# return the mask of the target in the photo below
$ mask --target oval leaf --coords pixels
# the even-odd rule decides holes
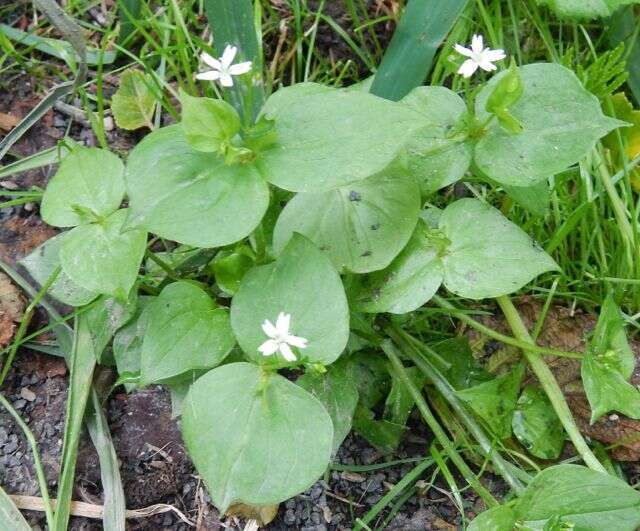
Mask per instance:
[[[234,363],[211,370],[193,384],[184,402],[182,417],[182,430],[186,445],[197,469],[204,479],[213,502],[223,514],[232,503],[244,503],[250,505],[270,505],[279,503],[307,489],[324,471],[329,462],[332,446],[333,431],[330,417],[318,400],[301,388],[279,375],[266,373],[256,366],[246,363]]]
[[[218,307],[206,292],[190,282],[178,281],[164,288],[156,300],[151,304],[146,316],[146,329],[143,342],[141,364],[141,383],[146,384],[162,382],[179,376],[189,371],[206,369],[214,367],[222,361],[234,346],[235,342],[227,310]]]
[[[304,234],[328,255],[337,269],[360,273],[378,270],[386,267],[407,243],[419,217],[420,199],[419,191],[415,180],[398,167],[391,167],[363,181],[327,192],[298,194],[288,203],[278,219],[274,232],[274,248],[277,253],[285,246],[295,231]]]
[[[280,188],[297,192],[321,192],[362,180],[386,167],[397,155],[410,136],[421,124],[412,109],[400,103],[391,102],[364,92],[335,90],[315,90],[306,86],[305,90],[285,88],[277,92],[273,97],[278,99],[276,104],[265,104],[272,109],[267,115],[274,119],[277,141],[272,148],[260,154],[256,163],[267,180]]]
[[[270,358],[263,356],[257,349],[269,338],[261,328],[266,318],[275,324],[279,313],[290,314],[290,334],[307,339],[307,348],[297,350],[297,358],[330,365],[341,354],[347,343],[349,332],[349,311],[341,279],[327,258],[309,240],[296,233],[275,263],[254,268],[245,275],[237,292],[232,301],[231,312],[231,321],[233,329],[240,345],[249,358],[259,363],[266,363]]]
[[[118,209],[123,199],[125,191],[124,178],[124,165],[117,156],[103,149],[77,147],[64,158],[57,172],[48,184],[43,197],[40,211],[44,221],[51,225],[61,227],[69,227],[92,221],[98,217],[108,216]]]
[[[44,284],[60,264],[60,246],[66,234],[62,233],[55,236],[46,241],[38,247],[30,254],[23,258],[20,262],[40,285]],[[48,294],[63,303],[73,306],[83,306],[97,297],[98,293],[87,290],[71,280],[67,274],[62,269],[48,291]]]
[[[117,127],[128,130],[134,130],[145,126],[153,130],[152,120],[156,102],[155,96],[149,87],[152,81],[147,75],[137,70],[127,70],[121,75],[118,88],[112,98],[111,108]]]
[[[461,199],[449,205],[441,215],[439,226],[445,237],[451,241],[443,260],[446,287],[455,294],[472,299],[491,298],[511,293],[519,289],[541,273],[558,269],[557,265],[527,234],[492,207],[476,199]]]
[[[475,151],[475,162],[488,177],[502,184],[525,187],[530,186],[565,169],[585,156],[593,147],[598,139],[625,123],[603,115],[597,98],[583,88],[579,80],[573,72],[558,64],[539,63],[524,66],[519,68],[524,90],[522,97],[510,107],[509,111],[523,126],[523,132],[516,134],[509,133],[495,121],[488,124],[486,133],[477,143]],[[501,72],[491,79],[478,95],[476,102],[477,118],[482,122],[491,115],[484,109],[488,98],[505,72]]]
[[[131,216],[130,225],[140,225],[149,231],[162,237],[197,247],[215,247],[233,243],[249,235],[260,222],[268,206],[269,192],[267,185],[252,165],[225,165],[224,160],[215,154],[196,151],[189,146],[180,125],[172,125],[152,133],[144,138],[131,153],[127,165],[126,179],[130,203]]]
[[[60,259],[64,272],[75,282],[90,291],[112,295],[122,300],[126,299],[128,294],[136,279],[141,261],[145,251],[147,236],[144,231],[137,229],[122,231],[127,214],[127,209],[120,209],[101,222],[76,227],[64,235],[60,249]]]

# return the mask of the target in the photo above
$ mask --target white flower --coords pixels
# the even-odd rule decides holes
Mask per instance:
[[[262,326],[263,331],[270,339],[266,340],[258,349],[264,356],[269,356],[279,351],[285,359],[290,362],[296,361],[296,357],[290,347],[293,346],[302,349],[306,348],[307,344],[307,339],[290,334],[289,329],[292,315],[281,312],[278,316],[275,325],[266,318]]]
[[[457,44],[454,47],[457,52],[464,56],[469,58],[461,65],[457,73],[462,75],[463,77],[468,78],[472,76],[478,68],[488,71],[494,71],[497,67],[492,63],[504,59],[506,55],[503,49],[492,50],[484,47],[483,39],[482,35],[473,35],[471,47],[470,49]]]
[[[237,53],[237,47],[229,45],[227,45],[220,59],[216,59],[204,51],[201,55],[201,59],[214,70],[202,72],[196,75],[196,79],[214,81],[218,80],[222,86],[227,87],[233,86],[233,80],[232,76],[242,75],[250,71],[253,64],[249,61],[236,64],[232,64]]]

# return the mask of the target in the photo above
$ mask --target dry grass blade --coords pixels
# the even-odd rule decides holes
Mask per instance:
[[[175,507],[167,504],[156,504],[140,509],[130,509],[126,510],[125,515],[127,519],[147,518],[148,517],[169,512],[173,512],[183,522],[191,526],[195,526],[194,522],[187,518],[185,514]],[[73,516],[79,516],[94,519],[102,519],[104,512],[104,506],[92,504],[84,502],[72,501],[70,505],[70,514]],[[23,510],[44,511],[44,502],[42,498],[33,496],[17,495],[9,495],[11,499],[18,508]],[[51,503],[55,509],[57,500],[52,498]]]

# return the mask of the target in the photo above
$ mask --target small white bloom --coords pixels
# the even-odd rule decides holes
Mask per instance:
[[[458,71],[463,77],[468,78],[472,76],[478,68],[488,71],[494,71],[497,67],[492,63],[504,59],[506,55],[503,49],[492,50],[484,47],[483,39],[482,35],[474,35],[472,41],[470,49],[457,44],[454,47],[457,52],[468,58],[460,67]]]
[[[292,346],[302,349],[306,348],[307,344],[307,339],[290,334],[289,331],[291,319],[291,315],[282,312],[278,315],[275,326],[271,321],[267,319],[263,322],[262,327],[263,331],[269,338],[257,349],[265,356],[269,356],[274,354],[279,351],[285,359],[290,362],[296,361],[297,358],[291,349]]]
[[[232,64],[237,53],[237,47],[227,44],[221,57],[217,59],[205,52],[201,53],[201,59],[214,70],[202,72],[196,75],[196,79],[212,81],[219,81],[223,87],[233,87],[233,76],[245,74],[251,70],[252,63],[249,61],[236,64]]]

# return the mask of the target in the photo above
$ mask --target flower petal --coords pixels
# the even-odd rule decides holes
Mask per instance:
[[[291,319],[291,315],[283,312],[280,312],[277,318],[276,325],[277,330],[281,337],[286,337],[289,332],[290,323]]]
[[[482,69],[489,72],[494,71],[498,68],[493,63],[483,58],[483,59],[476,64]]]
[[[285,339],[286,343],[287,343],[292,346],[303,349],[307,347],[307,342],[309,341],[305,338],[293,335],[287,335]]]
[[[269,339],[263,343],[258,347],[258,351],[262,353],[264,357],[265,356],[269,356],[274,354],[279,349],[280,345],[278,342],[272,339]]]
[[[266,319],[265,320],[262,325],[262,329],[267,336],[271,338],[274,338],[279,335],[277,329],[270,320]]]
[[[207,53],[203,51],[200,57],[208,66],[217,70],[220,70],[221,66],[221,64],[219,60],[213,57]]]
[[[476,34],[472,36],[472,40],[471,49],[474,53],[479,54],[483,51],[484,47],[484,44],[482,35]]]
[[[279,348],[280,352],[285,359],[287,361],[292,362],[297,360],[296,356],[295,355],[287,343],[282,343]]]
[[[195,75],[196,79],[201,80],[211,81],[215,81],[219,79],[220,75],[220,72],[215,70],[210,70],[212,71],[202,72]]]
[[[225,87],[232,87],[234,83],[233,84],[233,79],[231,75],[225,72],[220,74],[220,84]]]
[[[470,57],[473,55],[473,51],[468,48],[465,47],[455,43],[454,47],[455,51],[462,55],[466,57]]]
[[[457,73],[462,75],[463,77],[468,78],[472,76],[475,72],[477,70],[478,66],[476,62],[470,59],[468,59],[461,65],[457,72]]]
[[[506,53],[501,49],[494,50],[486,49],[482,54],[482,59],[493,62],[501,60],[506,58]]]
[[[237,52],[237,47],[231,45],[227,45],[224,50],[222,56],[220,60],[223,69],[228,69],[231,64],[232,64]]]
[[[229,66],[229,73],[232,75],[241,75],[246,73],[250,71],[252,67],[252,61],[248,61]]]

